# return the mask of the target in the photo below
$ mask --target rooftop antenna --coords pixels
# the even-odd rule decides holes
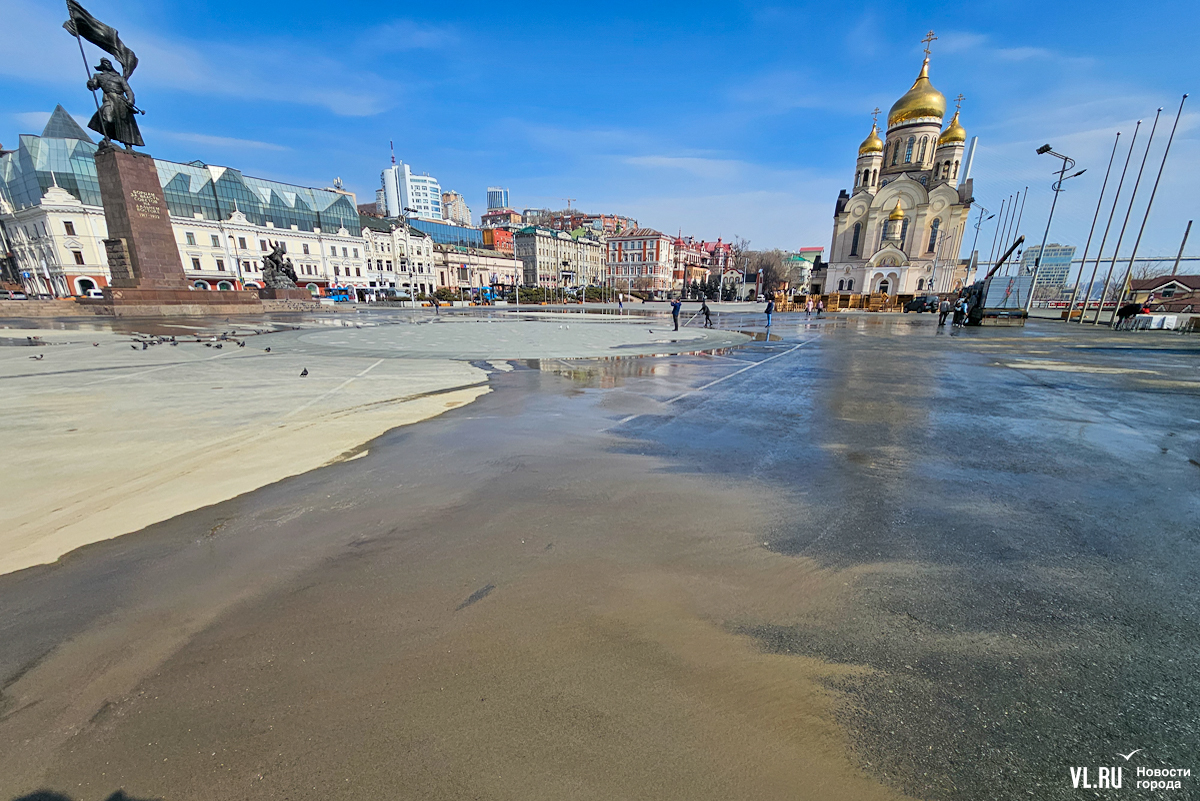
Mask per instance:
[[[394,153],[394,144],[392,140],[389,140],[389,146],[391,153],[391,162],[393,166],[396,163]]]

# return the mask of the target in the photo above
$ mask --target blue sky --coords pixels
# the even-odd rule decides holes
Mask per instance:
[[[909,87],[920,65],[923,34],[936,29],[930,77],[947,98],[964,93],[963,124],[981,140],[974,171],[977,201],[995,210],[1007,195],[1031,186],[1021,231],[1040,242],[1054,161],[1033,151],[1047,141],[1089,169],[1060,200],[1051,239],[1083,246],[1114,135],[1165,107],[1123,253],[1131,246],[1180,97],[1199,88],[1200,60],[1194,39],[1200,18],[1196,3],[1065,3],[615,4],[378,3],[84,0],[91,13],[116,27],[142,60],[134,78],[148,151],[161,158],[232,165],[251,175],[322,187],[338,176],[365,202],[372,199],[392,139],[398,156],[464,194],[477,217],[488,185],[509,186],[514,205],[561,207],[569,196],[584,210],[624,212],[657,229],[709,238],[743,236],[755,247],[828,246],[836,193],[850,186],[857,146],[869,129],[871,108],[886,109]],[[92,113],[77,45],[62,29],[64,4],[39,0],[0,0],[6,52],[0,54],[0,142],[13,146],[19,133],[37,132],[57,102],[82,119]],[[1189,99],[1140,253],[1174,255],[1187,220],[1200,215],[1193,184],[1200,169],[1200,97]],[[1187,251],[1200,256],[1200,230]]]

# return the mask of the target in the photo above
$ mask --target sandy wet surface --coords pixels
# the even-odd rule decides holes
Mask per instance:
[[[1062,334],[1055,325],[939,337],[925,317],[814,322],[785,318],[774,339],[720,354],[593,362],[532,361],[490,378],[495,391],[468,406],[375,440],[368,453],[74,553],[58,564],[0,577],[0,674],[6,677],[0,719],[0,798],[47,786],[79,799],[103,798],[120,786],[135,796],[182,798],[901,798],[1072,798],[1067,765],[1111,763],[1110,751],[1144,747],[1156,763],[1185,762],[1197,750],[1195,541],[1197,436],[1196,351],[1188,342]],[[1149,524],[1138,500],[1153,488],[1161,494]]]
[[[670,331],[668,326],[593,316],[552,323],[553,315],[517,321],[512,314],[477,318],[464,315],[381,311],[364,314],[308,315],[284,322],[269,319],[91,322],[55,329],[0,329],[0,341],[22,343],[35,336],[40,347],[0,347],[0,401],[9,413],[0,453],[10,470],[0,522],[0,573],[49,562],[82,545],[123,534],[359,453],[361,445],[393,428],[425,419],[470,402],[487,391],[487,372],[470,359],[570,357],[682,351],[733,345],[746,338],[733,332]],[[175,337],[175,344],[157,344],[155,337]]]

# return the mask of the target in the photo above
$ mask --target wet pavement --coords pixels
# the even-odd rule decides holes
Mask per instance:
[[[490,377],[495,392],[468,406],[375,440],[365,457],[305,474],[71,555],[60,564],[0,577],[0,798],[48,787],[84,800],[113,792],[185,798],[379,797],[403,787],[410,798],[746,798],[1075,798],[1069,767],[1122,764],[1116,754],[1143,748],[1127,765],[1197,767],[1197,556],[1200,549],[1200,349],[1185,337],[1081,331],[1036,321],[1024,329],[937,330],[927,316],[846,316],[817,321],[779,314],[771,338],[712,354],[604,360],[536,360]],[[729,316],[722,324],[762,337],[762,315]]]

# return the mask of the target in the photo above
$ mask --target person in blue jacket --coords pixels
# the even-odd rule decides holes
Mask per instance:
[[[675,299],[671,303],[672,314],[675,332],[679,330],[679,317],[682,303],[679,299]]]
[[[775,308],[775,305],[773,299],[767,301],[767,304],[765,309],[766,319],[766,324],[768,328],[771,326],[771,318]]]

